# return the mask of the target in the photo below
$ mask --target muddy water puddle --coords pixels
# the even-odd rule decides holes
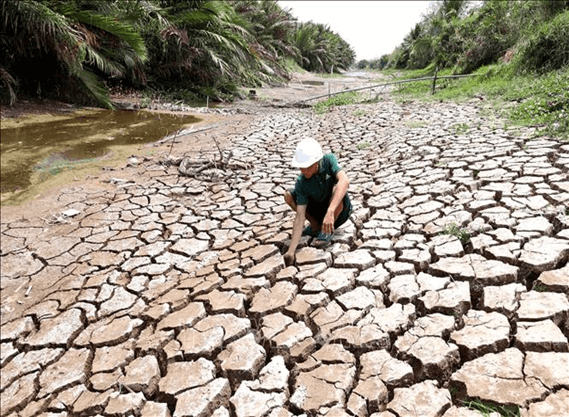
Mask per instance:
[[[185,126],[202,121],[195,116],[143,111],[116,111],[95,109],[97,110],[84,110],[66,115],[52,115],[9,120],[3,120],[0,136],[1,172],[0,188],[2,196],[18,194],[39,183],[46,181],[63,172],[78,169],[96,161],[107,160],[114,150],[138,146],[156,141]]]

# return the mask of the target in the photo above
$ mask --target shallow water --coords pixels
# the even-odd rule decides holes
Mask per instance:
[[[0,190],[2,194],[23,191],[38,182],[44,181],[50,177],[101,158],[110,153],[113,147],[128,145],[139,145],[156,141],[188,124],[197,123],[200,119],[193,116],[143,111],[88,110],[74,113],[64,117],[59,116],[35,118],[7,123],[3,121],[0,136],[1,171]]]

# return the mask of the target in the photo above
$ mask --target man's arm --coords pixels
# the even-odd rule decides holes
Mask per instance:
[[[293,264],[295,259],[295,255],[296,249],[301,238],[306,214],[306,205],[299,205],[297,207],[290,244],[288,251],[284,255],[285,264],[289,266]]]
[[[349,180],[345,172],[342,170],[335,175],[338,181],[335,187],[335,190],[332,196],[331,201],[326,214],[323,220],[322,229],[323,234],[332,234],[334,231],[335,213],[342,201],[347,192],[349,184]]]

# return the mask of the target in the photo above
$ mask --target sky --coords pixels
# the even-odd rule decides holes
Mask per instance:
[[[342,1],[309,1],[305,0],[287,1],[279,0],[280,7],[291,9],[291,13],[301,22],[311,21],[328,25],[331,30],[337,33],[352,46],[356,53],[356,62],[363,59],[374,59],[390,53],[399,45],[414,26],[422,20],[422,14],[428,10],[431,2],[426,0],[420,1],[356,1],[352,0]]]

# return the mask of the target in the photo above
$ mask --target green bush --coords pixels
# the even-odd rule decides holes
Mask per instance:
[[[514,59],[513,64],[520,73],[528,72],[545,73],[551,71],[560,69],[569,64],[569,10],[558,15],[551,20],[544,23],[524,41]]]
[[[522,3],[514,6],[508,2],[486,2],[457,24],[457,30],[463,40],[463,49],[456,63],[455,73],[469,73],[483,66],[494,64],[502,58],[505,52],[511,49],[516,43],[520,35],[521,24],[520,20],[526,8]]]

